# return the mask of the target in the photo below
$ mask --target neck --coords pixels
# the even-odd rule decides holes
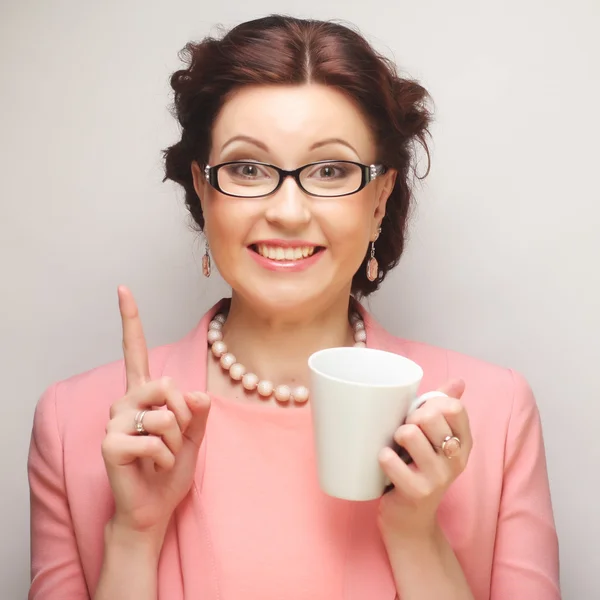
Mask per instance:
[[[234,294],[227,319],[223,329],[224,339],[229,349],[248,370],[254,372],[262,379],[268,379],[275,384],[308,385],[308,374],[307,359],[312,353],[324,348],[353,345],[354,340],[348,317],[350,298],[347,294],[318,311],[303,314],[299,311],[294,314],[264,314]]]

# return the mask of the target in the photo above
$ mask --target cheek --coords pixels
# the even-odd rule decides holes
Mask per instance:
[[[325,235],[333,250],[353,255],[363,255],[371,234],[373,217],[372,200],[371,194],[361,193],[337,200],[335,205],[328,206],[326,211],[321,212],[321,226]]]
[[[250,203],[227,197],[217,193],[208,195],[204,203],[204,214],[207,232],[213,254],[225,255],[235,247],[244,243],[255,217]]]

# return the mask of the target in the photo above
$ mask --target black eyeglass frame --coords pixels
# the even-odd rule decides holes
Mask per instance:
[[[239,198],[260,198],[267,197],[278,191],[287,177],[292,177],[300,189],[307,194],[314,197],[327,198],[334,198],[347,196],[355,194],[362,190],[367,185],[388,171],[386,166],[379,164],[366,165],[358,162],[345,160],[325,160],[307,164],[292,170],[285,170],[271,164],[257,161],[230,161],[212,166],[206,165],[204,169],[204,174],[207,181],[214,189],[227,196]],[[342,194],[328,195],[315,194],[305,189],[301,182],[300,177],[301,172],[310,167],[322,164],[327,165],[333,163],[340,164],[350,164],[361,167],[362,181],[356,190]],[[267,194],[260,194],[255,196],[239,195],[229,193],[222,190],[218,182],[218,171],[224,167],[233,164],[244,164],[268,167],[276,171],[279,175],[279,180],[275,188]]]

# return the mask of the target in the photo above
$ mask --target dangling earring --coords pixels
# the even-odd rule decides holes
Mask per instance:
[[[202,258],[202,267],[203,275],[208,278],[211,274],[211,260],[209,252],[210,250],[208,240],[206,240],[205,245],[205,252]]]
[[[372,282],[378,278],[379,272],[379,267],[377,259],[375,257],[375,242],[378,238],[381,232],[381,227],[380,227],[377,234],[376,238],[371,242],[370,257],[368,262],[366,271],[368,280]]]

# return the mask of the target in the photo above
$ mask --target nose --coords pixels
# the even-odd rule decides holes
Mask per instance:
[[[302,191],[292,177],[287,177],[277,192],[268,198],[268,203],[265,216],[269,222],[291,230],[300,229],[308,224],[311,218],[308,196]]]

